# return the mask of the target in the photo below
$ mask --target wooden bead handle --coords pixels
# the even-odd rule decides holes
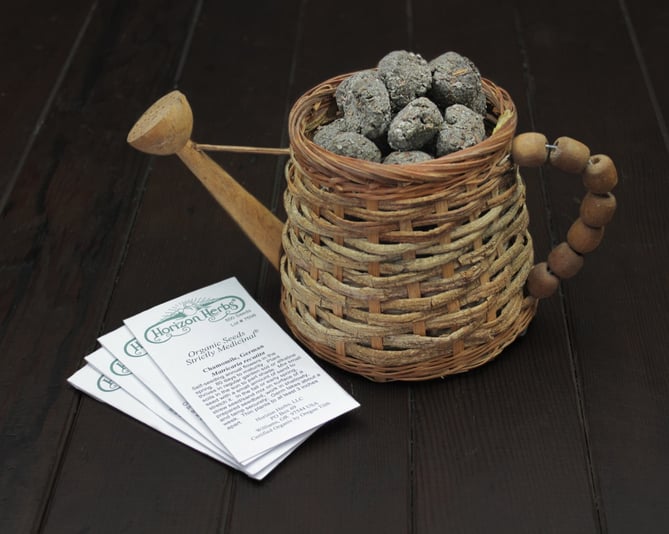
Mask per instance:
[[[550,253],[547,260],[534,266],[529,274],[526,287],[531,296],[538,299],[549,297],[557,290],[560,280],[572,277],[580,270],[584,262],[584,254],[591,252],[597,248],[603,237],[605,225],[611,221],[616,208],[616,200],[611,191],[617,183],[618,175],[613,161],[607,155],[591,155],[588,147],[577,140],[567,137],[560,137],[552,145],[542,133],[529,132],[516,136],[512,144],[511,155],[514,163],[520,166],[537,167],[547,163],[563,171],[570,173],[580,173],[587,192],[581,203],[579,216],[570,228],[565,241],[557,245]]]

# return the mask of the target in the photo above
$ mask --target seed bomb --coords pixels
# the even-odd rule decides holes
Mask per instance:
[[[480,73],[472,61],[451,50],[429,62],[432,72],[432,86],[428,96],[442,108],[457,104],[462,104],[482,115],[486,113],[485,97],[483,93]]]
[[[482,141],[485,137],[485,128],[482,116],[465,106],[460,104],[456,104],[447,108],[445,114],[445,119],[437,135],[435,148],[437,157],[445,155],[474,145]]]
[[[432,74],[430,66],[420,55],[402,50],[390,52],[378,62],[378,72],[381,79],[387,88],[393,110],[397,111],[401,109],[414,99],[425,95],[432,84]]]
[[[340,84],[337,92],[336,99],[342,111],[347,131],[355,132],[374,140],[386,134],[391,119],[391,107],[388,91],[377,73],[373,71],[364,71],[352,75],[344,85],[343,90]]]
[[[382,157],[380,151],[373,141],[362,135],[354,132],[342,132],[333,137],[327,146],[323,147],[335,153],[344,156],[376,162],[380,162]]]
[[[400,111],[391,122],[388,132],[388,142],[393,149],[405,151],[419,149],[431,140],[437,133],[443,121],[443,118],[439,109],[432,101],[425,97],[419,97],[411,102]]]
[[[415,151],[396,151],[392,152],[385,157],[383,161],[384,164],[407,164],[423,162],[434,159],[431,155],[426,152],[417,150]]]

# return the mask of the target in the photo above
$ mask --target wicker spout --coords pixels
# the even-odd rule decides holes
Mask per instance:
[[[537,301],[524,297],[523,287],[534,260],[522,179],[508,157],[516,125],[515,107],[507,92],[487,80],[483,80],[488,102],[488,138],[474,147],[427,162],[403,166],[383,165],[334,155],[311,142],[312,132],[320,125],[332,120],[336,115],[333,93],[345,74],[315,87],[296,102],[289,119],[292,156],[286,168],[287,188],[284,199],[288,220],[283,230],[282,287],[282,310],[292,333],[319,356],[340,367],[378,381],[428,379],[466,371],[493,359],[524,330],[534,315]]]

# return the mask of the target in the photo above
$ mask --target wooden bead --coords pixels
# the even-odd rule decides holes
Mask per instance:
[[[547,139],[543,134],[534,132],[527,132],[516,136],[512,143],[511,154],[514,162],[522,167],[537,167],[543,165],[548,159]]]
[[[553,249],[549,254],[547,264],[551,272],[561,279],[567,279],[573,277],[582,268],[584,261],[583,257],[575,252],[566,242],[562,242]]]
[[[581,203],[580,210],[580,219],[587,225],[593,227],[602,227],[608,224],[612,219],[617,206],[616,198],[613,194],[609,193],[602,195],[588,192],[584,197]]]
[[[571,226],[567,234],[567,243],[574,251],[580,254],[585,254],[591,252],[597,248],[601,242],[604,234],[604,227],[594,228],[587,225],[579,218]]]
[[[527,290],[530,295],[538,299],[546,298],[555,293],[559,285],[559,279],[549,271],[546,261],[533,266],[529,274],[527,281]]]
[[[599,154],[591,157],[583,173],[583,181],[586,189],[592,193],[603,195],[610,192],[616,185],[618,181],[618,176],[616,168],[611,158],[603,154]]]
[[[555,147],[550,151],[549,158],[549,162],[555,167],[563,171],[570,173],[581,173],[588,163],[590,156],[590,149],[584,144],[576,140],[569,137],[560,137],[553,143]]]

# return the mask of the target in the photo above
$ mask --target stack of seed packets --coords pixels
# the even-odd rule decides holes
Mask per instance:
[[[72,386],[183,443],[258,480],[263,478],[296,448],[323,424],[360,405],[317,365],[271,318],[244,289],[234,277],[172,300],[125,320],[124,326],[99,338],[101,348],[86,357],[87,364],[67,380]]]

